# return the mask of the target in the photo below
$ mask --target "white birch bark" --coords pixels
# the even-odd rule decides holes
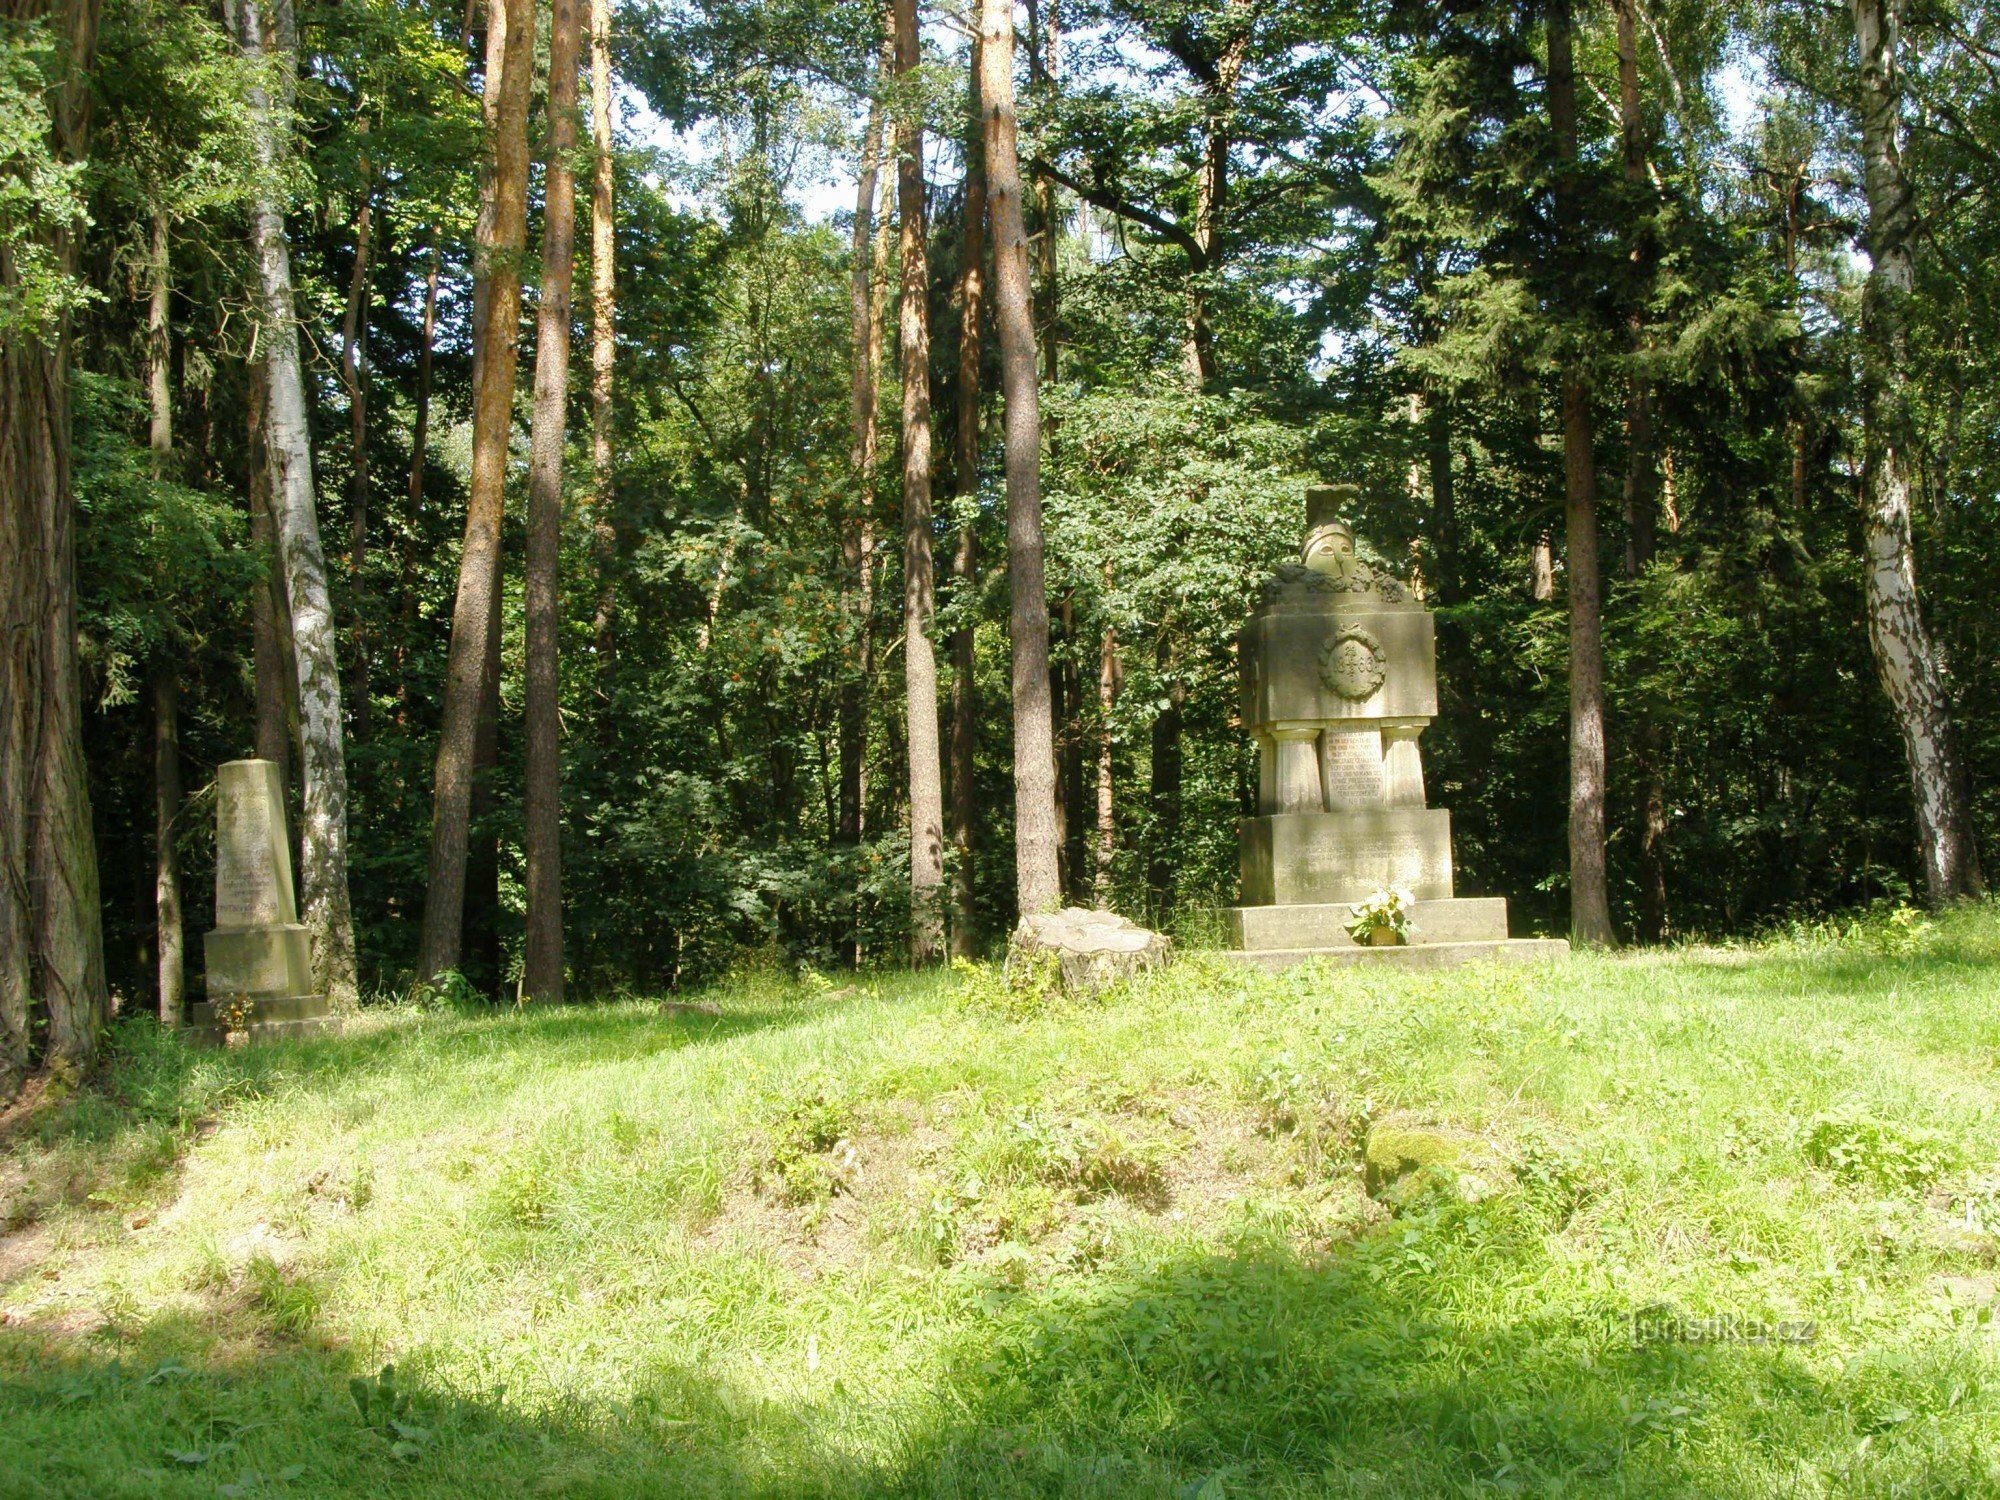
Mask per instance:
[[[297,32],[291,0],[230,0],[232,27],[247,59],[265,65],[247,97],[259,183],[250,218],[261,350],[266,384],[266,449],[273,510],[287,591],[298,680],[303,792],[301,883],[316,987],[338,1008],[352,1007],[359,997],[347,868],[347,785],[335,627],[319,530],[282,186],[297,59]]]
[[[1853,0],[1861,72],[1858,108],[1868,206],[1866,241],[1871,263],[1863,300],[1863,448],[1862,495],[1868,628],[1880,682],[1902,737],[1911,782],[1920,861],[1928,901],[1933,905],[1984,891],[1963,775],[1955,753],[1945,677],[1922,612],[1912,545],[1909,468],[1912,430],[1905,376],[1908,355],[1907,306],[1914,289],[1914,204],[1900,157],[1900,83],[1897,60],[1898,0]]]

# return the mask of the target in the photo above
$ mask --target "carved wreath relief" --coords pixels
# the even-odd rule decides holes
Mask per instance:
[[[1320,667],[1321,681],[1332,691],[1345,700],[1359,702],[1371,697],[1381,688],[1386,676],[1386,661],[1381,643],[1371,633],[1358,627],[1351,627],[1341,632],[1322,652]]]

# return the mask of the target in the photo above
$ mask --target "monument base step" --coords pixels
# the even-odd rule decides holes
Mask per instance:
[[[1417,969],[1449,967],[1472,962],[1529,963],[1567,958],[1571,947],[1566,939],[1531,938],[1419,943],[1389,947],[1366,947],[1358,946],[1224,951],[1225,958],[1271,971],[1282,971],[1316,958],[1337,965],[1372,964]]]
[[[338,1032],[342,1026],[341,1018],[330,1013],[310,1016],[251,1022],[241,1032],[230,1033],[213,1024],[191,1024],[181,1029],[181,1036],[191,1045],[202,1047],[219,1047],[227,1044],[231,1036],[241,1036],[245,1045],[297,1039]]]
[[[261,996],[251,1001],[248,1016],[234,1034],[226,1027],[218,1005],[208,1001],[191,1005],[182,1035],[194,1045],[223,1045],[231,1034],[240,1035],[253,1042],[287,1039],[340,1029],[340,1018],[332,1014],[324,997],[309,995]]]
[[[324,997],[308,994],[275,995],[265,994],[245,997],[248,1005],[248,1019],[252,1024],[305,1019],[323,1016],[330,1010]],[[193,1004],[189,1009],[189,1020],[191,1025],[220,1027],[223,1019],[218,1004],[210,1001]]]
[[[1226,909],[1232,947],[1251,951],[1339,949],[1359,946],[1346,929],[1353,916],[1351,903],[1246,906]],[[1416,901],[1410,911],[1417,944],[1505,940],[1508,936],[1506,899],[1496,898],[1452,898]]]

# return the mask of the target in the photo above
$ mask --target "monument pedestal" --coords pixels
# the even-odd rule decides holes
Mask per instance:
[[[324,997],[314,994],[307,931],[297,918],[278,767],[263,760],[227,762],[217,772],[216,928],[204,937],[207,1000],[190,1007],[188,1036],[196,1042],[219,1042],[237,1033],[255,1041],[329,1029],[337,1024]]]
[[[1226,911],[1236,960],[1278,971],[1315,956],[1336,963],[1382,963],[1410,967],[1446,966],[1469,961],[1531,961],[1566,956],[1569,943],[1560,939],[1510,939],[1504,898],[1419,899],[1410,911],[1413,939],[1408,945],[1381,947],[1359,945],[1346,928],[1352,917],[1352,903],[1243,906]]]
[[[1509,939],[1505,900],[1455,898],[1449,811],[1427,807],[1419,739],[1437,711],[1434,623],[1400,581],[1360,561],[1339,509],[1355,499],[1352,489],[1321,487],[1308,491],[1308,534],[1298,563],[1280,568],[1238,638],[1242,671],[1241,718],[1260,750],[1259,812],[1238,825],[1242,906],[1229,910],[1235,954],[1243,962],[1279,969],[1315,956],[1335,962],[1430,966],[1477,960],[1532,960],[1564,956],[1569,946],[1563,939]],[[1395,888],[1411,899],[1409,942],[1383,946],[1358,944],[1348,931],[1354,907]]]
[[[1238,824],[1242,899],[1246,906],[1359,902],[1386,888],[1400,885],[1421,901],[1449,899],[1453,894],[1450,813],[1442,808],[1381,807],[1335,811],[1283,813],[1244,819]]]

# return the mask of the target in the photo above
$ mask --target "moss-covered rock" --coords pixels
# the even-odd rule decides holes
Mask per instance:
[[[1369,1195],[1392,1206],[1404,1206],[1418,1197],[1440,1192],[1466,1202],[1475,1202],[1514,1185],[1514,1166],[1503,1151],[1482,1136],[1461,1129],[1424,1122],[1412,1115],[1391,1115],[1370,1126],[1364,1145],[1364,1177]]]

